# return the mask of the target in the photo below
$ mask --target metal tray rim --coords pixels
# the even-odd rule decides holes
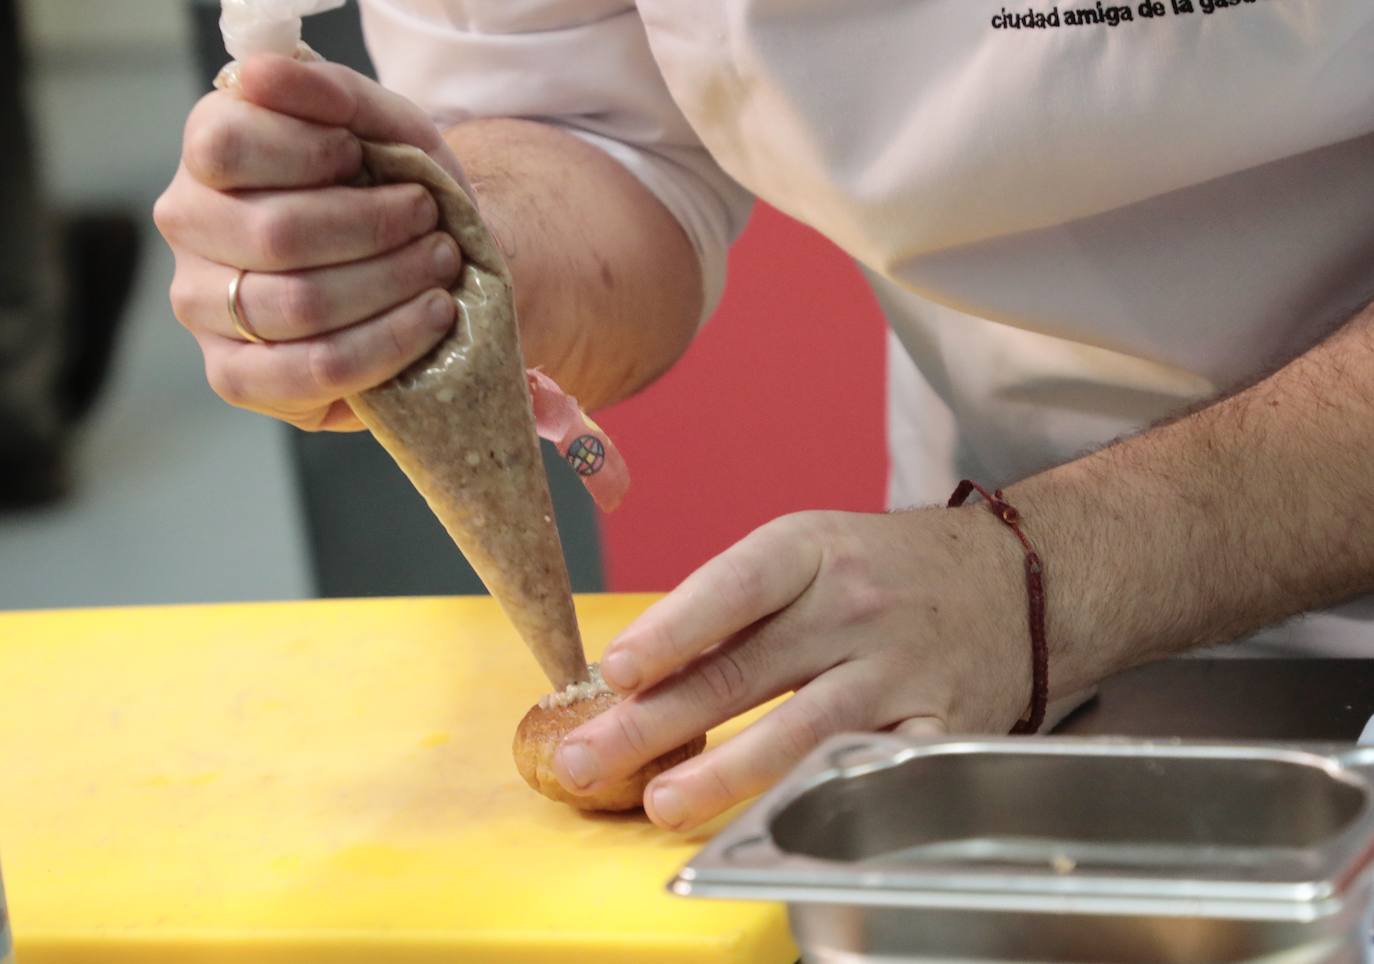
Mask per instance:
[[[1127,902],[1136,914],[1148,906],[1156,913],[1196,916],[1316,919],[1339,910],[1341,895],[1369,873],[1374,853],[1355,844],[1374,836],[1374,749],[1328,744],[1276,744],[1110,738],[964,738],[925,740],[882,734],[840,734],[822,743],[785,779],[712,840],[667,884],[670,892],[683,896],[778,900],[800,903],[938,907],[1043,909],[1058,912],[1115,913]],[[1208,878],[1174,880],[1158,877],[1121,878],[1099,873],[1060,874],[1048,867],[1014,871],[935,864],[913,869],[851,865],[781,851],[767,832],[774,815],[797,796],[827,781],[899,765],[917,756],[977,752],[999,749],[1015,750],[1018,754],[1143,756],[1281,760],[1319,768],[1365,791],[1365,803],[1344,829],[1312,851],[1316,860],[1295,861],[1292,851],[1276,848],[1269,871],[1292,879],[1261,882]]]

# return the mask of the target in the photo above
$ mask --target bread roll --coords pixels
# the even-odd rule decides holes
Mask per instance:
[[[553,757],[563,739],[579,726],[618,703],[621,698],[604,686],[594,674],[593,683],[576,685],[551,698],[547,697],[528,711],[517,728],[513,749],[516,765],[522,777],[532,788],[545,796],[583,810],[624,811],[641,807],[645,787],[657,775],[701,752],[705,746],[705,736],[699,736],[688,743],[659,757],[626,779],[610,785],[600,786],[586,794],[571,793],[560,784],[553,770]]]

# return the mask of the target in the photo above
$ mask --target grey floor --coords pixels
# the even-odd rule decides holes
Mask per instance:
[[[51,195],[59,206],[118,203],[138,213],[146,225],[144,256],[108,394],[79,441],[76,495],[60,508],[0,517],[0,609],[297,598],[315,594],[286,433],[270,420],[229,409],[206,386],[194,341],[171,317],[166,294],[172,271],[171,258],[151,224],[150,208],[175,167],[182,122],[198,94],[183,4],[177,0],[27,0],[26,9],[33,51],[32,99]]]

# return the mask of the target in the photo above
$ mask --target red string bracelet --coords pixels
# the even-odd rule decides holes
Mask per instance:
[[[1006,501],[1000,489],[990,493],[974,481],[962,480],[947,503],[951,508],[963,505],[973,491],[977,491],[994,514],[1013,531],[1025,551],[1025,568],[1028,605],[1028,618],[1032,652],[1032,690],[1028,715],[1017,722],[1011,732],[1015,734],[1033,734],[1038,732],[1044,721],[1048,699],[1048,650],[1045,632],[1045,599],[1042,561],[1020,526],[1022,518],[1018,510]]]

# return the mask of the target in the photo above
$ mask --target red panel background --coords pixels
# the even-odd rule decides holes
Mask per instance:
[[[600,519],[608,591],[664,590],[764,521],[809,507],[873,511],[883,508],[887,470],[885,443],[884,322],[876,303],[853,263],[817,234],[761,204],[731,254],[729,282],[721,307],[679,364],[641,394],[596,416],[626,456],[634,482],[621,509]]]

